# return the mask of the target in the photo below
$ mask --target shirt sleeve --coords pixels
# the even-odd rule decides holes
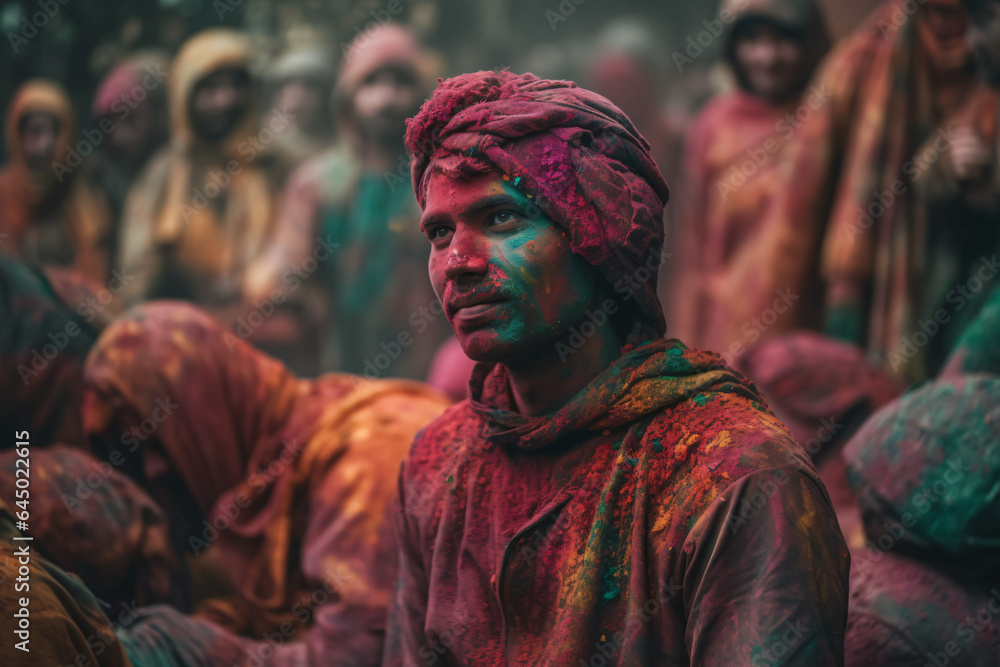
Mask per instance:
[[[685,639],[692,665],[842,666],[844,662],[844,641],[847,618],[849,554],[828,497],[820,482],[798,470],[775,468],[759,470],[738,480],[719,496],[696,522],[684,544],[686,566],[682,575],[687,622]]]

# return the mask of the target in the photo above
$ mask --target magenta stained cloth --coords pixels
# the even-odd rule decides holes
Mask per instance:
[[[426,206],[426,177],[430,163],[449,172],[460,172],[469,167],[495,169],[507,176],[518,190],[534,200],[545,213],[570,233],[572,250],[597,267],[611,284],[629,289],[644,318],[661,336],[665,331],[664,315],[655,291],[664,238],[663,211],[670,191],[650,153],[650,146],[625,114],[607,99],[568,81],[543,80],[531,74],[485,71],[460,75],[441,83],[416,116],[407,122],[407,147],[413,157],[411,178],[420,207]]]

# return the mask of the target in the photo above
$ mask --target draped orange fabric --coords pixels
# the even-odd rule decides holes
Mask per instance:
[[[144,475],[152,481],[164,463],[180,476],[206,517],[187,540],[196,555],[212,544],[239,595],[202,603],[199,613],[235,634],[256,637],[279,630],[287,641],[304,635],[306,649],[315,659],[325,654],[357,657],[355,664],[377,664],[384,618],[396,567],[390,515],[395,473],[415,433],[445,409],[447,401],[422,384],[403,381],[367,381],[353,376],[330,374],[313,381],[295,378],[282,365],[224,330],[205,313],[185,304],[165,302],[137,308],[103,332],[86,365],[85,429],[107,441],[132,436],[143,460]]]
[[[11,162],[0,174],[0,235],[0,250],[27,262],[70,266],[100,283],[106,282],[109,268],[107,252],[110,216],[105,198],[88,185],[80,165],[70,168],[67,158],[73,141],[77,139],[73,110],[65,92],[53,82],[32,79],[19,89],[9,107],[5,125],[5,135]],[[20,143],[19,128],[24,118],[32,113],[45,113],[57,121],[56,142],[50,165],[39,171],[31,169],[27,163]]]

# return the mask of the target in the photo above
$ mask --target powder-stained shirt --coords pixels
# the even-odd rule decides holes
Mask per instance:
[[[401,473],[397,516],[401,577],[391,614],[384,665],[799,665],[842,665],[850,559],[827,494],[806,455],[745,378],[730,370],[717,355],[688,349],[675,340],[659,340],[631,349],[554,415],[528,419],[516,413],[505,367],[479,365],[472,381],[472,398],[453,407],[418,436]]]

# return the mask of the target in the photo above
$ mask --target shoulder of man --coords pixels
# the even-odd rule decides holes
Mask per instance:
[[[670,408],[654,419],[640,444],[645,456],[661,459],[661,468],[664,475],[674,474],[676,470],[685,470],[690,477],[701,478],[706,487],[714,487],[719,494],[740,479],[757,471],[768,469],[795,470],[818,481],[818,475],[806,452],[777,417],[761,404],[739,394],[717,392],[696,395]],[[672,484],[672,480],[664,479],[663,483]]]
[[[432,421],[416,435],[407,459],[407,467],[414,473],[423,473],[454,462],[456,456],[465,455],[470,445],[479,440],[481,421],[472,410],[467,399],[448,407],[439,417]]]

